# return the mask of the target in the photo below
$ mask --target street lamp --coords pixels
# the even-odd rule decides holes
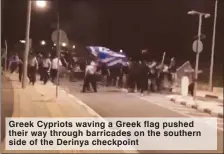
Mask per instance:
[[[75,45],[73,45],[72,48],[75,49]]]
[[[189,11],[188,14],[191,15],[195,15],[204,16],[205,18],[209,18],[211,15],[208,13],[204,13],[192,10],[193,11]]]
[[[43,41],[41,41],[41,45],[43,46],[47,44],[46,43],[43,39]]]
[[[62,45],[64,48],[67,44],[63,42]]]
[[[23,60],[23,69],[22,84],[22,88],[25,88],[26,87],[26,83],[25,83],[26,81],[27,73],[28,57],[30,45],[29,46],[30,42],[29,44],[30,30],[31,14],[31,8],[32,10],[31,4],[32,6],[32,0],[28,0],[27,14],[26,29],[25,45],[25,51],[23,57],[24,55]],[[42,0],[43,1],[36,1],[36,6],[42,8],[44,8],[46,6],[46,2]]]
[[[36,6],[40,7],[41,8],[45,8],[47,4],[46,1],[42,0],[37,0],[36,2]]]
[[[120,53],[123,53],[123,50],[120,50]]]
[[[193,10],[188,12],[189,15],[193,15],[197,13],[197,12]]]
[[[24,40],[20,40],[20,44],[21,43],[25,44],[27,42]]]
[[[191,15],[198,15],[199,17],[198,33],[196,52],[196,61],[195,70],[195,74],[194,79],[195,77],[194,90],[194,97],[195,99],[197,86],[198,73],[199,57],[200,52],[199,51],[199,43],[201,40],[201,33],[202,21],[203,17],[208,18],[210,17],[210,14],[206,13],[204,13],[192,10],[193,11],[189,11],[188,14]]]

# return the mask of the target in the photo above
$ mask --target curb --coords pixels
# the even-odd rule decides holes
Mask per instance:
[[[123,88],[119,89],[123,92],[128,92],[128,89]]]
[[[205,98],[208,98],[219,99],[219,97],[214,95],[207,94],[206,93]]]
[[[189,104],[185,101],[181,101],[179,102],[175,100],[177,99],[173,98],[170,98],[170,101],[174,103],[179,103],[181,105],[191,108],[195,109],[202,112],[210,114],[210,115],[215,116],[219,118],[223,118],[223,113],[221,113],[213,112],[212,109],[204,108],[200,108],[198,105],[194,104]]]
[[[207,94],[203,96],[206,98],[208,98],[215,99],[223,101],[223,97],[221,96],[213,95]]]
[[[218,95],[210,93],[205,93],[203,94],[197,94],[198,97],[202,97],[207,98],[214,99],[218,100],[223,101],[223,95],[219,96],[221,95]],[[176,92],[180,93],[180,90],[176,90],[175,87],[172,92]]]
[[[59,89],[59,90],[64,93],[65,93],[70,97],[76,100],[77,103],[85,108],[87,111],[88,112],[95,117],[97,117],[101,119],[102,121],[107,122],[106,120],[95,111],[90,107],[84,103],[79,99],[75,96],[68,92],[62,88]],[[123,150],[123,153],[139,153],[135,148],[131,150]]]
[[[75,96],[65,90],[59,86],[59,92],[64,93],[69,97],[75,100],[75,102],[79,104],[80,106],[84,107],[86,111],[92,115],[94,117],[96,117],[103,121],[107,123],[107,122],[104,117],[101,116],[95,111],[90,107],[83,102]],[[129,150],[123,150],[125,149],[119,150],[117,151],[122,151],[122,153],[139,153],[138,150],[135,149],[135,147],[131,147],[133,148]],[[12,79],[12,75],[11,77],[8,73],[7,75],[4,75],[10,79]],[[49,86],[54,86],[53,84],[49,84]]]
[[[98,117],[102,118],[100,115],[87,105],[73,95],[69,93],[67,93],[68,96],[76,100],[77,103],[82,106],[92,115],[96,117]],[[60,90],[65,92],[67,91],[64,90]]]

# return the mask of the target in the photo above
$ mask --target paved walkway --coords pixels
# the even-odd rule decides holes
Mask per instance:
[[[2,113],[3,117],[2,121],[3,123],[6,117],[98,117],[99,115],[92,110],[87,106],[73,96],[69,95],[64,91],[59,88],[59,95],[56,99],[56,90],[55,86],[51,83],[47,83],[47,85],[44,85],[40,82],[36,82],[35,86],[29,85],[24,89],[21,88],[21,84],[18,80],[18,74],[6,74],[2,81],[3,85],[2,93],[3,95],[3,99],[2,104],[3,108]],[[35,153],[65,153],[63,152],[70,153],[118,153],[122,152],[123,153],[127,153],[124,151],[35,151]],[[4,154],[5,152],[10,153],[17,153],[14,151],[9,151],[1,150]],[[18,151],[25,153],[30,153],[30,152],[34,153],[34,151]],[[4,136],[2,139],[3,143],[1,149],[4,149]],[[3,129],[1,134],[5,134],[5,129]],[[5,93],[10,91],[10,93]],[[4,128],[6,127],[1,127]]]

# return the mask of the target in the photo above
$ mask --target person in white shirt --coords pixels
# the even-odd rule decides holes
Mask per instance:
[[[51,61],[49,57],[50,57],[50,55],[46,55],[43,59],[42,63],[43,75],[43,81],[45,85],[49,79],[49,77],[51,66]]]
[[[36,81],[36,72],[38,69],[38,62],[36,57],[34,53],[32,53],[29,55],[28,64],[28,77],[30,81],[30,83],[32,83],[34,85]]]
[[[87,65],[85,70],[85,74],[83,87],[82,92],[83,92],[87,91],[85,90],[88,89],[89,84],[91,84],[94,91],[95,92],[97,92],[96,81],[96,74],[97,66],[95,62],[91,62],[90,65]]]
[[[43,55],[39,53],[37,57],[38,65],[38,70],[40,77],[40,81],[43,81],[43,66],[42,68],[43,64],[42,63],[43,59]]]
[[[57,74],[59,70],[62,65],[62,63],[60,59],[57,58],[59,57],[54,56],[53,60],[52,58],[51,72],[51,77],[53,84],[57,76]]]

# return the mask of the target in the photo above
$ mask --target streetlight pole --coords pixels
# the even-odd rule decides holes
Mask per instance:
[[[202,14],[199,14],[199,19],[198,34],[198,38],[196,52],[196,58],[195,73],[195,77],[194,90],[194,94],[193,94],[195,98],[196,94],[197,84],[198,77],[198,73],[199,61],[199,57],[200,53],[198,49],[199,43],[201,39],[201,33],[202,19]]]
[[[25,49],[23,57],[23,70],[22,83],[22,87],[23,89],[26,88],[26,84],[27,70],[28,62],[28,58],[30,47],[30,43],[31,43],[29,38],[30,36],[30,30],[31,14],[32,4],[32,0],[28,0],[27,16],[26,27],[26,32],[25,45]],[[46,3],[46,2],[42,0],[43,1],[39,1],[37,0],[36,3],[38,7],[45,7]]]
[[[57,47],[57,56],[58,60],[57,63],[58,69],[57,76],[56,91],[56,97],[58,97],[58,92],[59,78],[59,69],[60,55],[60,23],[59,12],[57,12],[57,45],[56,43]]]
[[[196,50],[196,61],[194,75],[194,86],[193,95],[195,99],[197,87],[198,74],[199,60],[200,51],[199,50],[199,42],[201,42],[201,35],[202,19],[203,17],[208,18],[210,17],[210,14],[206,13],[203,13],[195,11],[191,10],[193,11],[189,11],[188,14],[193,15],[198,15],[199,17],[198,33],[197,39]]]
[[[215,43],[216,27],[217,16],[217,12],[218,0],[216,0],[215,5],[214,18],[213,33],[212,44],[211,59],[210,67],[209,82],[209,90],[212,91],[213,87],[213,75],[214,61],[214,57]]]
[[[25,88],[26,86],[27,69],[28,61],[29,47],[29,43],[30,29],[31,13],[31,0],[28,0],[27,16],[26,34],[26,39],[25,37],[26,42],[25,47],[25,51],[23,57],[23,69],[22,84],[22,88]]]

